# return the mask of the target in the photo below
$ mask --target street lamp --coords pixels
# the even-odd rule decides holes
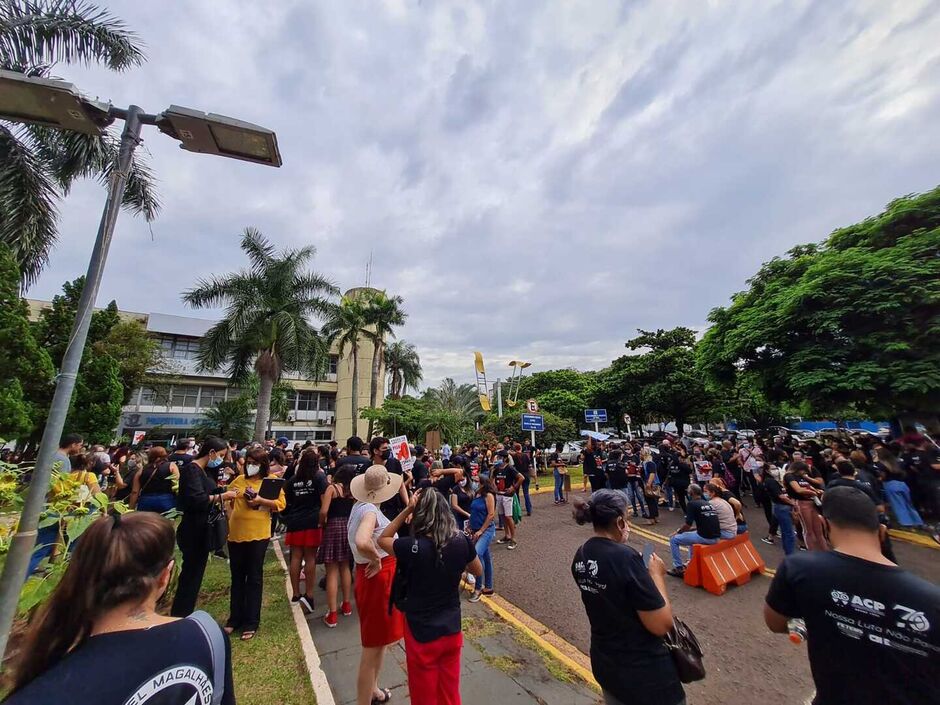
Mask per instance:
[[[124,194],[134,151],[140,141],[142,125],[155,125],[164,133],[180,140],[182,149],[218,155],[279,167],[282,163],[274,132],[242,121],[174,106],[157,115],[146,113],[135,104],[123,109],[87,99],[70,83],[0,70],[0,119],[41,125],[98,136],[117,118],[125,120],[115,169],[111,172],[108,193],[67,348],[63,358],[31,481],[0,581],[0,656],[4,655],[20,592],[35,543],[39,516],[43,508],[51,476],[52,460],[60,441],[83,353],[95,301],[97,296],[115,225]]]

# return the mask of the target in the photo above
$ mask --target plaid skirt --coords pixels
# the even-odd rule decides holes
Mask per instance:
[[[348,517],[330,517],[327,521],[322,540],[317,553],[317,564],[349,562],[352,556],[347,534],[347,527]]]

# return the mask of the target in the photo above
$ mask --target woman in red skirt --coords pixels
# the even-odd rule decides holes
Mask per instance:
[[[458,531],[451,507],[442,493],[429,488],[417,491],[409,505],[384,530],[378,541],[380,548],[393,554],[409,577],[402,607],[405,613],[405,643],[409,691],[412,705],[460,705],[460,660],[462,644],[460,594],[459,584],[465,570],[482,582],[483,567],[472,540],[465,534]],[[410,537],[395,539],[396,534],[404,525],[410,514],[412,518]]]
[[[347,529],[347,537],[356,565],[355,598],[359,615],[362,652],[357,681],[357,705],[371,705],[388,702],[391,697],[390,690],[378,688],[378,680],[387,646],[398,642],[403,636],[402,614],[393,608],[389,610],[391,586],[395,571],[395,558],[379,548],[376,541],[390,522],[378,508],[381,503],[397,495],[402,483],[402,476],[388,472],[383,465],[372,465],[365,473],[354,478],[350,484],[350,492],[357,501],[350,513]]]
[[[293,593],[292,602],[298,602],[308,615],[314,611],[313,591],[316,584],[316,562],[317,550],[322,541],[322,529],[319,522],[321,499],[328,486],[326,475],[320,468],[318,453],[313,447],[302,453],[294,474],[285,486],[286,507],[280,516],[286,527],[285,543],[290,549],[289,575]],[[305,590],[302,596],[299,587],[301,568],[305,575]]]

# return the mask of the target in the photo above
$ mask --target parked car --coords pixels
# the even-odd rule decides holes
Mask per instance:
[[[795,440],[800,441],[812,439],[816,439],[817,433],[810,430],[800,429],[793,429],[782,426],[772,426],[767,430],[775,435],[780,435],[782,436],[789,435]]]
[[[577,465],[579,462],[579,458],[584,446],[584,441],[572,441],[570,442],[566,442],[560,454],[561,459],[565,461],[569,465]],[[546,458],[554,452],[554,449],[547,449],[546,454]]]

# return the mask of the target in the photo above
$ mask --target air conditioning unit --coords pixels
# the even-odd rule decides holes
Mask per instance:
[[[293,423],[296,421],[296,417],[294,413],[290,411],[287,415],[286,420],[291,423]]]

